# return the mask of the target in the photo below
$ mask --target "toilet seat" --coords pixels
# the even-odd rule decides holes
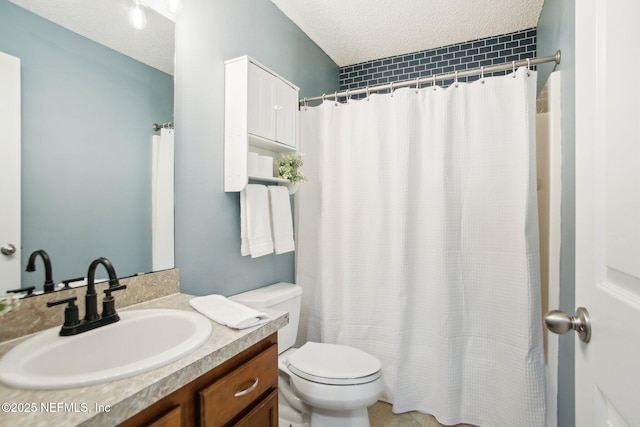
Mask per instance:
[[[317,383],[331,385],[353,385],[369,383],[381,377],[381,362],[376,358],[361,350],[351,347],[342,345],[311,342],[307,342],[287,358],[287,367],[290,372],[304,379]]]

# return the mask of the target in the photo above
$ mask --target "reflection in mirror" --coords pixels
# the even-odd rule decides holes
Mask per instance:
[[[22,283],[10,284],[8,289],[34,285],[41,292],[46,275],[43,267],[32,273],[25,272],[28,257],[33,251],[44,249],[49,255],[57,284],[67,279],[84,276],[92,259],[105,256],[113,262],[122,277],[152,271],[152,197],[152,124],[173,122],[173,79],[171,75],[124,55],[55,24],[6,0],[0,0],[0,51],[21,59],[22,121],[22,256],[20,264]]]

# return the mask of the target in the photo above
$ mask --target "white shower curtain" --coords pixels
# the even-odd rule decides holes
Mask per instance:
[[[522,68],[514,74],[444,88],[405,89],[344,104],[326,101],[320,106],[301,110],[301,143],[305,158],[304,170],[310,181],[299,189],[297,283],[304,287],[301,339],[351,345],[366,351],[382,360],[385,389],[384,400],[391,402],[395,413],[416,410],[432,414],[445,424],[468,423],[481,426],[543,426],[545,421],[545,394],[541,323],[535,171],[535,107],[536,73]]]
[[[174,268],[174,129],[162,128],[160,136],[154,135],[152,139],[152,270],[157,271]]]

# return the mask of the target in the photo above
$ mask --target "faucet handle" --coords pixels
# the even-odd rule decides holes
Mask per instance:
[[[68,303],[70,306],[74,304],[77,299],[76,295],[75,297],[71,297],[63,299],[50,301],[47,302],[47,307],[52,307],[54,306],[63,304]]]
[[[115,300],[111,294],[112,292],[121,290],[126,289],[127,285],[119,285],[117,286],[109,287],[104,290],[105,296],[103,300],[103,307],[102,318],[111,318],[119,320],[119,318],[115,309]]]
[[[107,298],[112,298],[111,293],[112,292],[126,289],[127,287],[127,285],[119,285],[117,286],[110,286],[103,291],[105,294]]]
[[[65,284],[64,285],[63,289],[71,289],[70,283],[71,283],[84,280],[85,278],[83,275],[82,277],[78,277],[76,278],[63,280],[61,283]]]
[[[27,286],[29,287],[25,287],[6,291],[8,293],[17,293],[26,292],[26,296],[24,297],[29,297],[33,296],[33,291],[35,290],[35,286]]]
[[[79,309],[75,302],[78,298],[74,296],[74,297],[51,301],[47,301],[47,307],[52,307],[58,305],[65,304],[69,305],[65,308],[64,321],[63,328],[68,327],[72,327],[80,323],[79,318]]]

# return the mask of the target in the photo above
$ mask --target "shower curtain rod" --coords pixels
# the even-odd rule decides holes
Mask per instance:
[[[172,122],[167,122],[169,123],[164,123],[160,124],[154,123],[152,127],[153,131],[159,131],[164,128],[170,129],[174,129],[174,123]]]
[[[342,97],[346,98],[355,95],[395,89],[414,85],[418,86],[423,83],[430,83],[434,84],[439,81],[449,80],[454,79],[471,76],[488,74],[501,71],[514,70],[518,67],[525,66],[531,66],[549,62],[554,62],[559,65],[561,58],[561,51],[557,50],[555,54],[551,56],[541,57],[509,62],[504,64],[490,66],[438,75],[436,75],[380,85],[351,90],[347,90],[319,96],[299,99],[299,104],[304,105],[312,101],[331,99],[336,99]]]

